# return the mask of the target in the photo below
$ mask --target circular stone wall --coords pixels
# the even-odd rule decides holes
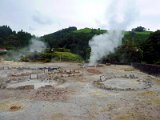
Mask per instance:
[[[151,82],[138,79],[122,78],[111,78],[109,79],[108,79],[104,81],[94,81],[93,85],[94,83],[94,87],[95,86],[102,89],[111,90],[124,91],[139,90],[146,89],[151,87]]]

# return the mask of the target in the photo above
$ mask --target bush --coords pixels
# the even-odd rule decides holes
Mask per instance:
[[[31,62],[29,61],[34,62],[38,62],[36,61],[43,62],[49,62],[53,59],[57,61],[70,61],[81,62],[82,60],[82,59],[79,55],[71,53],[72,52],[51,52],[49,53],[45,52],[47,53],[42,53],[29,55],[21,58],[21,61],[26,62]]]
[[[55,52],[54,55],[54,57],[58,58],[60,61],[74,61],[78,62],[82,61],[82,59],[79,55],[68,52]]]

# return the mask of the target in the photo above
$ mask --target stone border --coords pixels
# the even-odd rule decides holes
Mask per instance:
[[[116,88],[109,86],[104,85],[104,83],[102,82],[115,78],[121,78],[134,79],[138,77],[133,77],[133,76],[134,75],[130,75],[128,76],[132,76],[132,77],[127,77],[125,74],[124,76],[118,77],[114,76],[114,77],[107,78],[104,80],[102,80],[102,76],[100,76],[100,80],[94,81],[93,84],[95,87],[100,88],[105,90],[120,91],[133,91],[144,90],[152,87],[152,82],[148,80],[143,81],[145,80],[142,80],[142,81],[145,85],[145,87],[143,88]],[[139,81],[140,83],[140,80]]]

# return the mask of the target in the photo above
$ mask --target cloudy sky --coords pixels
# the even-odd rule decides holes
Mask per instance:
[[[3,25],[8,25],[13,29],[17,31],[23,29],[23,30],[39,36],[57,31],[58,30],[71,26],[77,26],[78,29],[86,27],[97,28],[107,29],[108,28],[107,13],[108,8],[112,0],[0,0],[0,26]],[[137,14],[135,16],[135,21],[127,28],[130,29],[140,25],[150,29],[155,30],[160,29],[160,0],[137,0],[136,6],[137,7],[133,8],[137,10]],[[125,1],[129,1],[127,0],[122,0]]]

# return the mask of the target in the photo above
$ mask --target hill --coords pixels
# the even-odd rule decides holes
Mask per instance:
[[[79,30],[75,27],[70,27],[65,29],[64,29],[51,34],[46,35],[41,37],[45,42],[47,42],[49,48],[61,48],[70,49],[71,51],[72,52],[81,56],[84,60],[88,60],[90,55],[90,48],[88,44],[89,42],[89,40],[91,40],[93,36],[102,34],[106,32],[107,32],[107,30],[95,29],[88,28],[80,29]],[[126,31],[123,40],[123,44],[127,44],[134,43],[135,46],[139,48],[142,48],[143,45],[148,38],[151,32],[147,31],[141,32],[130,31]]]
[[[45,42],[47,42],[49,48],[61,48],[70,49],[72,53],[78,54],[84,59],[88,59],[89,57],[90,49],[88,43],[91,38],[95,35],[103,34],[105,31],[106,30],[94,29],[86,28],[78,30],[77,29],[76,27],[70,27],[65,29],[64,29],[51,34],[46,35],[41,37]]]
[[[0,26],[0,48],[13,49],[19,49],[24,47],[28,45],[29,45],[30,40],[33,36],[29,33],[22,31],[22,30],[17,32],[13,31],[9,26]]]
[[[53,33],[42,36],[40,39],[47,44],[47,47],[44,55],[40,54],[39,58],[44,57],[47,61],[52,59],[48,54],[52,53],[52,57],[56,58],[56,55],[62,55],[68,59],[69,60],[75,60],[74,58],[83,60],[87,61],[89,59],[90,53],[91,50],[89,46],[89,42],[93,37],[93,36],[102,34],[108,31],[106,30],[88,28],[78,29],[75,27],[70,27],[55,32]],[[133,62],[143,62],[153,64],[159,64],[160,58],[159,56],[160,52],[159,47],[160,49],[160,32],[158,31],[154,32],[145,30],[139,31],[139,29],[134,29],[131,31],[126,31],[124,32],[124,36],[122,41],[122,45],[115,49],[115,53],[112,53],[102,59],[102,62],[118,62],[128,63],[126,64]],[[18,50],[23,48],[29,45],[30,43],[31,37],[35,37],[29,33],[22,31],[22,30],[18,32],[13,31],[9,26],[0,26],[0,47],[3,51],[3,49],[10,50]],[[65,51],[60,51],[57,49],[61,48]],[[2,52],[2,55],[6,53],[7,52]],[[142,27],[138,27],[136,28],[140,28]],[[46,56],[48,57],[47,59]]]
[[[140,32],[126,31],[123,39],[125,41],[126,40],[130,40],[134,41],[134,43],[138,46],[142,46],[140,45],[144,44],[144,43],[149,37],[151,32],[152,33],[151,31]]]

